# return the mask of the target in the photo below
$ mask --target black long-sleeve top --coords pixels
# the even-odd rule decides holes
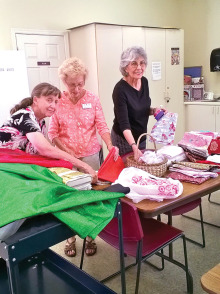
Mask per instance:
[[[112,94],[114,105],[114,112],[115,116],[113,124],[113,130],[119,135],[124,138],[123,131],[127,129],[131,130],[133,136],[136,142],[142,133],[147,133],[147,126],[150,112],[151,100],[149,96],[149,92],[148,81],[145,77],[141,77],[141,88],[139,91],[134,88],[122,79],[116,84]],[[145,140],[144,136],[141,141]]]

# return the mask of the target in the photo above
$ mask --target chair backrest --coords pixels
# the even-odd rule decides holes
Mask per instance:
[[[136,242],[140,241],[143,237],[144,236],[140,220],[137,209],[133,204],[122,199],[121,201],[122,207],[122,216],[123,232],[123,236],[124,242],[127,241],[132,241]],[[117,218],[113,218],[111,221],[103,230],[99,235],[100,237],[112,245],[116,247],[117,247],[118,233],[118,222]]]

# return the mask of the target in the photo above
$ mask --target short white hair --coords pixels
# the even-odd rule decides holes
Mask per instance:
[[[74,78],[80,75],[84,76],[85,80],[88,74],[88,71],[86,67],[83,62],[79,58],[75,57],[71,57],[71,58],[65,60],[59,68],[58,70],[58,74],[62,81],[65,81],[68,77],[70,78]]]
[[[135,60],[140,57],[142,57],[147,65],[147,55],[145,51],[142,47],[138,46],[132,46],[123,51],[121,55],[120,65],[119,69],[123,76],[127,76],[126,68],[129,64],[131,62]]]

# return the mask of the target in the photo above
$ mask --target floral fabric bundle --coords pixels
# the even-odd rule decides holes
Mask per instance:
[[[172,199],[177,197],[181,195],[183,191],[183,187],[180,181],[171,179],[161,178],[152,175],[140,169],[134,167],[130,167],[124,169],[120,174],[118,178],[115,183],[118,183],[126,187],[130,187],[130,192],[126,196],[131,199],[132,199],[134,203],[137,203],[144,199],[148,199],[158,201],[163,201],[163,199]]]

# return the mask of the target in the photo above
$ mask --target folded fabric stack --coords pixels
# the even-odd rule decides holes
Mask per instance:
[[[91,190],[91,183],[92,179],[90,175],[88,174],[83,173],[76,170],[71,170],[67,168],[57,167],[53,167],[48,169],[53,172],[62,178],[64,183],[68,186],[72,187],[78,190]]]
[[[206,164],[195,163],[189,162],[178,162],[177,164],[173,164],[169,169],[171,172],[167,177],[177,180],[181,181],[188,182],[195,184],[200,184],[211,178],[215,178],[219,175],[215,172],[210,171],[217,167],[212,165]]]
[[[173,161],[181,161],[186,160],[186,155],[182,147],[174,145],[166,145],[168,146],[164,146],[157,151],[157,154],[161,154],[165,156],[168,160],[167,165],[170,166]]]
[[[208,148],[212,139],[216,137],[219,133],[211,132],[205,132],[207,133],[200,132],[196,132],[192,131],[190,132],[186,132],[181,140],[178,144],[178,146],[182,147],[184,150],[187,157],[190,161],[195,162],[198,160],[205,160],[208,156]]]
[[[188,159],[195,162],[196,160],[201,159],[199,160],[206,159],[208,156],[208,147],[212,139],[215,135],[215,134],[210,132],[210,135],[206,133],[196,132],[190,131],[192,132],[186,132],[181,140],[178,144],[178,146],[182,147],[184,150]]]
[[[123,170],[114,184],[118,183],[126,187],[130,187],[130,192],[125,196],[131,199],[134,203],[138,203],[144,199],[154,200],[159,202],[165,199],[173,199],[181,195],[183,191],[183,187],[180,181],[171,179],[161,178],[157,177],[146,172],[140,169],[134,167],[124,168]]]

